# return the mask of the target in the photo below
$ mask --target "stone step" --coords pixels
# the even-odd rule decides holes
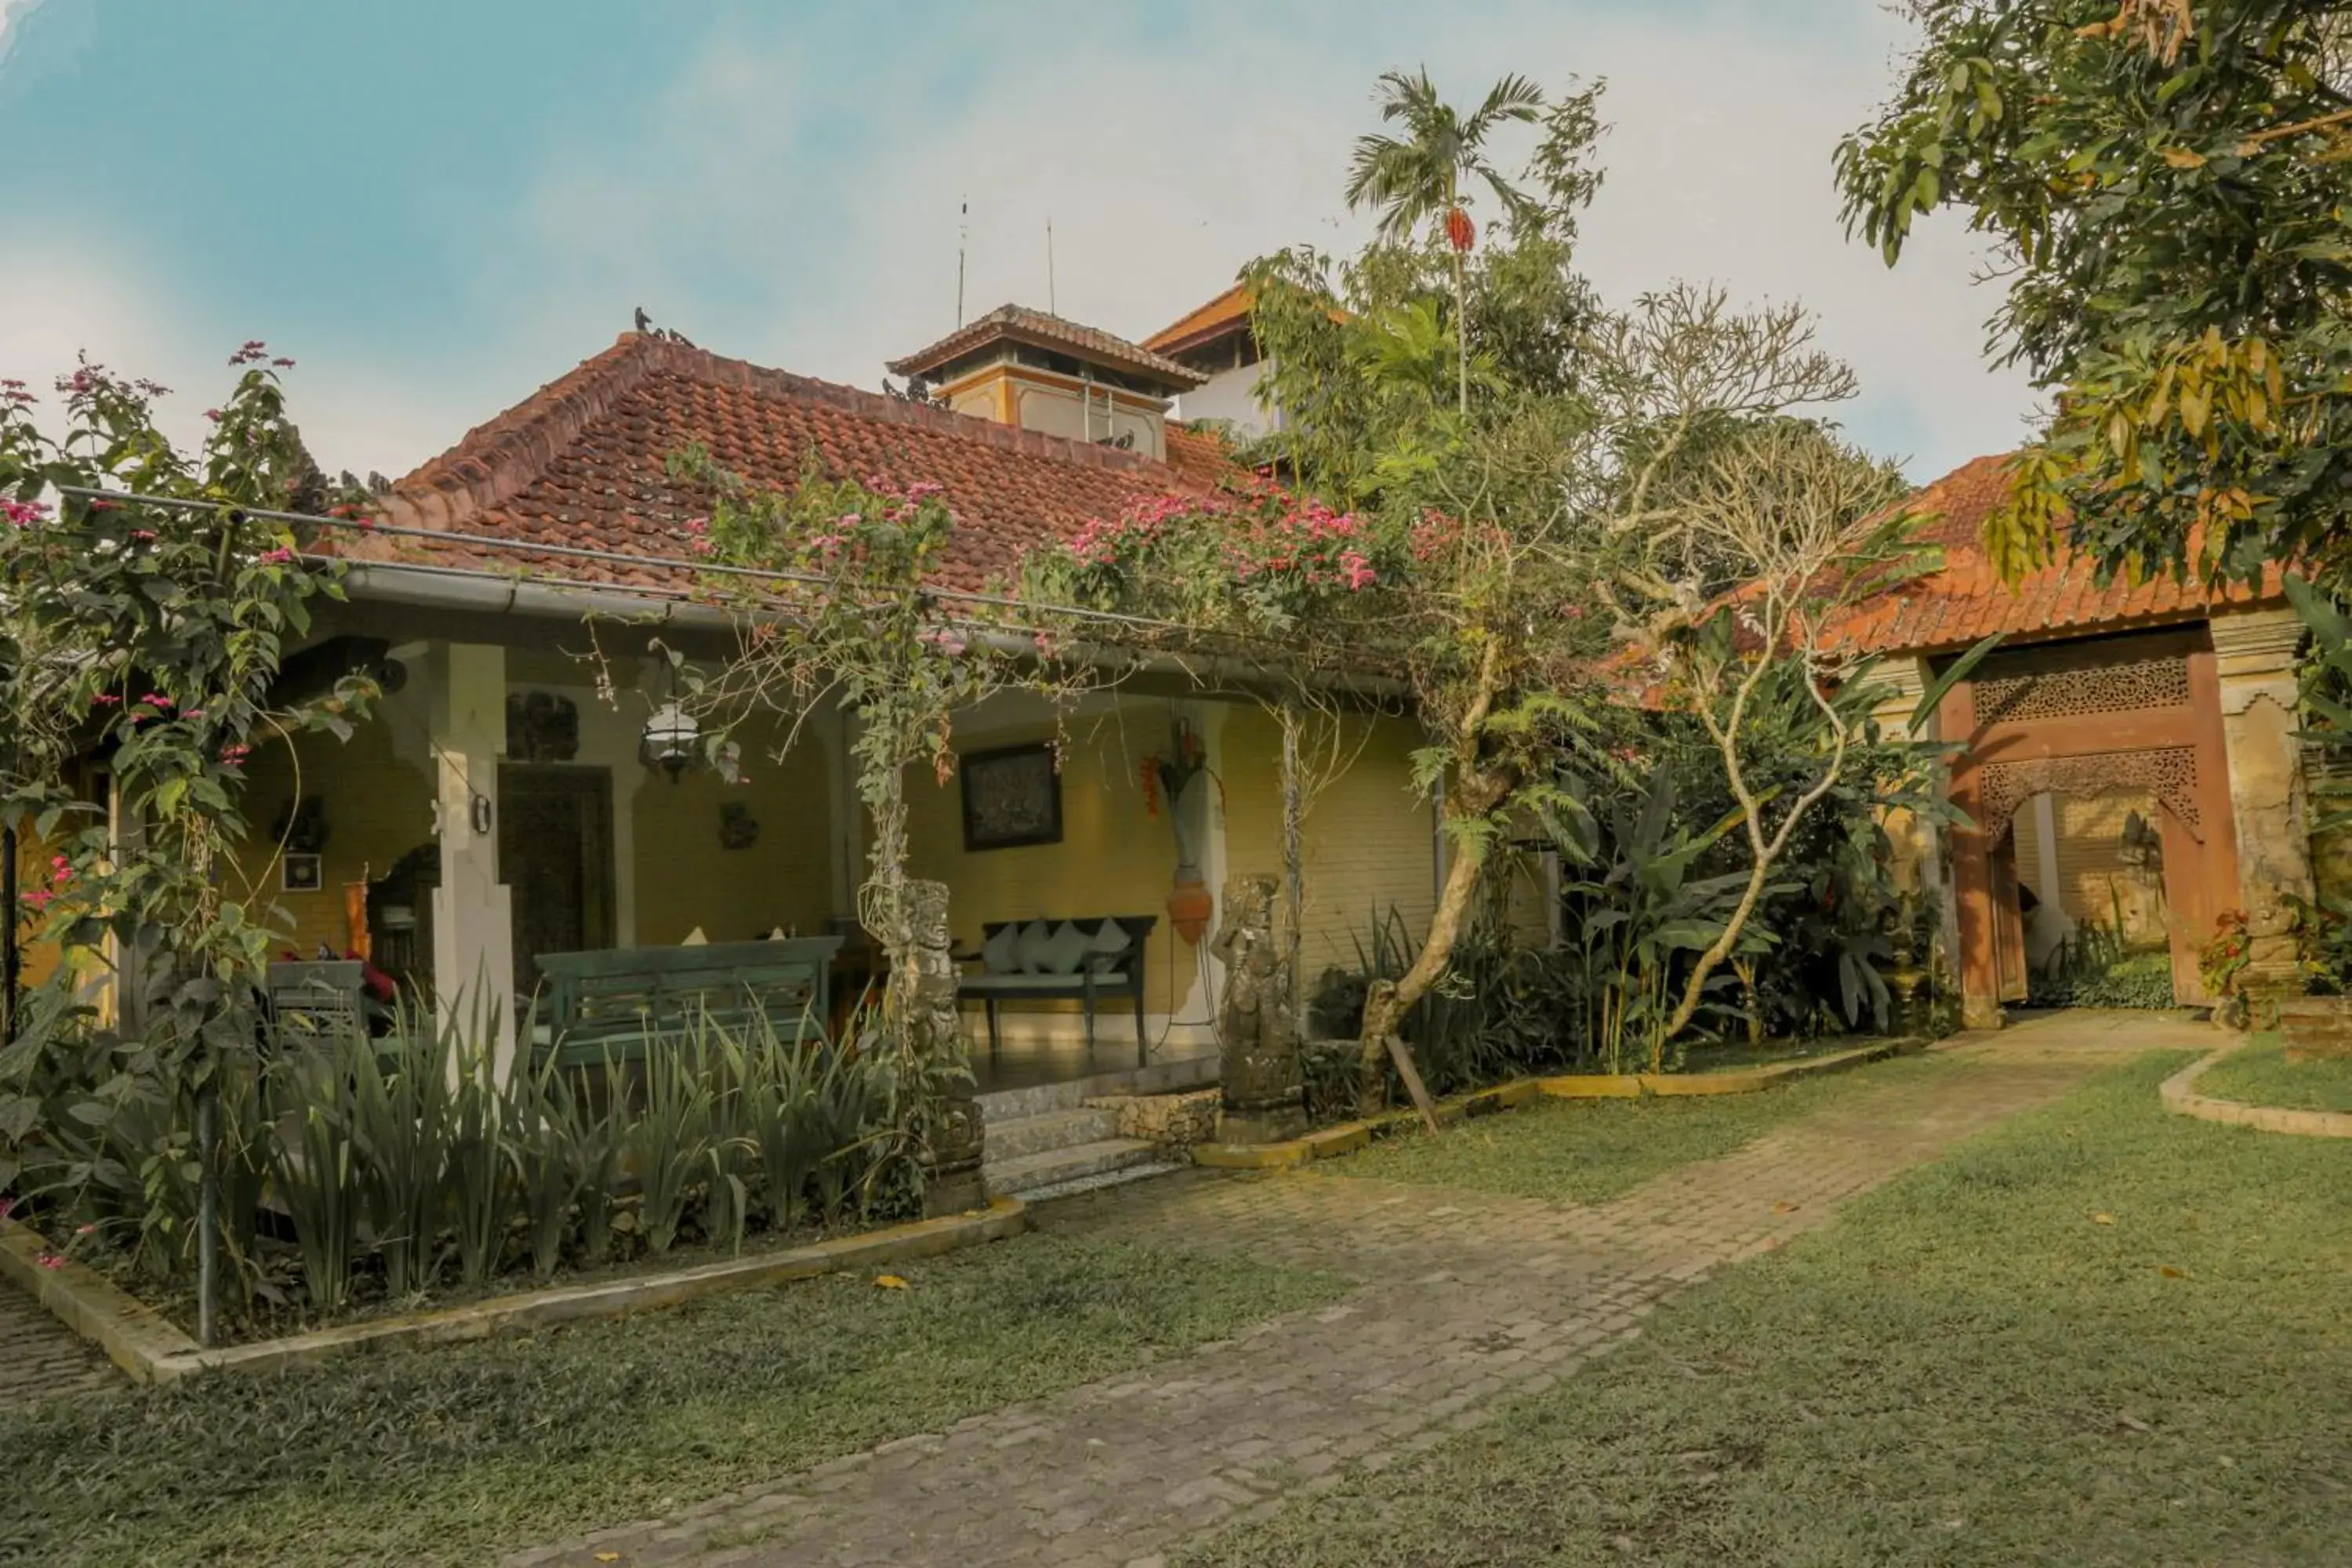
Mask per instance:
[[[1154,1144],[1139,1140],[1111,1138],[1075,1146],[988,1162],[982,1173],[992,1195],[1020,1195],[1031,1191],[1163,1160]]]
[[[1114,1139],[1118,1134],[1118,1113],[1111,1110],[1077,1108],[999,1121],[984,1113],[986,1155],[991,1163]]]
[[[1020,1194],[1024,1203],[1039,1203],[1175,1173],[1187,1168],[1185,1164],[1163,1158],[1026,1190]]]
[[[1159,1061],[1146,1068],[1112,1071],[1066,1082],[979,1094],[976,1101],[992,1127],[1020,1118],[1078,1108],[1086,1100],[1108,1096],[1179,1092],[1214,1085],[1219,1079],[1220,1059],[1215,1054]]]

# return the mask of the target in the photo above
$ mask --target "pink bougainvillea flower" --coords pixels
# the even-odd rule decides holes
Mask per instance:
[[[96,1228],[95,1223],[85,1223],[77,1227],[75,1234],[79,1236],[87,1236],[92,1234]]]
[[[0,1221],[6,1221],[13,1213],[14,1200],[6,1197],[0,1197]]]
[[[217,408],[211,408],[205,411],[205,417],[211,422],[219,423],[224,417],[222,411]]]
[[[121,704],[121,699],[119,695],[111,693],[98,693],[91,700],[95,706],[112,706]]]
[[[243,744],[233,744],[223,747],[219,754],[222,763],[233,765],[241,763],[250,754],[250,747]]]
[[[46,504],[38,502],[24,502],[0,498],[0,516],[4,516],[10,524],[18,528],[24,528],[45,520],[48,510]]]
[[[130,537],[135,541],[142,542],[153,542],[159,537],[154,530],[141,529],[132,531]]]
[[[23,901],[37,911],[45,910],[57,896],[55,892],[47,889],[37,889],[23,894]]]
[[[63,1268],[65,1260],[62,1255],[45,1249],[38,1253],[37,1259],[38,1266],[46,1269],[56,1270]]]
[[[160,710],[172,708],[174,704],[173,700],[165,695],[151,691],[141,696],[137,700],[142,704],[153,707]]]
[[[258,558],[263,563],[277,564],[289,563],[295,560],[295,553],[290,548],[279,547],[265,552]]]
[[[289,357],[279,356],[272,359],[270,363],[277,368],[291,368],[295,366],[296,361]]]

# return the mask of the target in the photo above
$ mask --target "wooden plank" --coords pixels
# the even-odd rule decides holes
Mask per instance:
[[[1401,1037],[1391,1033],[1385,1037],[1385,1045],[1416,1109],[1422,1116],[1428,1131],[1435,1133],[1440,1128],[1434,1105],[1417,1069]]]

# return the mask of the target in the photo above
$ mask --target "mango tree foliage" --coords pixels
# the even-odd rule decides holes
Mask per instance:
[[[2204,578],[2251,580],[2270,562],[2302,554],[2341,574],[2347,503],[2352,503],[2352,335],[2345,313],[2352,275],[2352,2],[2325,0],[1915,0],[1924,39],[1888,106],[1838,149],[1837,167],[1851,226],[1895,263],[1919,216],[1954,208],[1997,244],[2008,294],[1990,324],[1994,353],[2026,368],[2053,401],[2046,429],[2018,458],[2015,500],[1988,522],[1987,544],[2011,574],[2047,558],[2062,518],[2071,513],[2075,544],[2106,570],[2179,569]]]

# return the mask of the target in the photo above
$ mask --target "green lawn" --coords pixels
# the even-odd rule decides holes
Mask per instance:
[[[1888,1077],[1948,1071],[1952,1058],[1930,1055],[1863,1066],[1817,1078],[1800,1079],[1759,1092],[1709,1097],[1649,1097],[1623,1100],[1541,1100],[1430,1135],[1416,1130],[1395,1133],[1363,1152],[1317,1168],[1331,1174],[1458,1187],[1563,1202],[1593,1203],[1612,1198],[1676,1165],[1725,1155],[1786,1121],[1816,1111]]]
[[[2196,1084],[2196,1092],[2213,1098],[2256,1105],[2294,1109],[2352,1112],[2352,1059],[2335,1058],[2292,1064],[2285,1062],[2283,1044],[2273,1038],[2246,1045],[2200,1076]]]
[[[870,1277],[838,1277],[709,1300],[673,1310],[465,1347],[388,1352],[280,1376],[225,1376],[0,1413],[0,1560],[51,1564],[483,1563],[505,1549],[635,1520],[891,1439],[1104,1376],[1145,1359],[1227,1336],[1255,1320],[1332,1300],[1343,1285],[1225,1256],[1190,1256],[1127,1243],[1034,1235],[899,1270],[908,1289],[877,1289]]]
[[[1476,1432],[1207,1542],[1181,1561],[1218,1568],[1434,1568],[1468,1564],[2307,1564],[2352,1563],[2352,1171],[2340,1144],[2228,1129],[2163,1113],[2156,1085],[2187,1058],[2130,1066],[1856,1202],[1834,1225],[1659,1309],[1641,1338]]]

